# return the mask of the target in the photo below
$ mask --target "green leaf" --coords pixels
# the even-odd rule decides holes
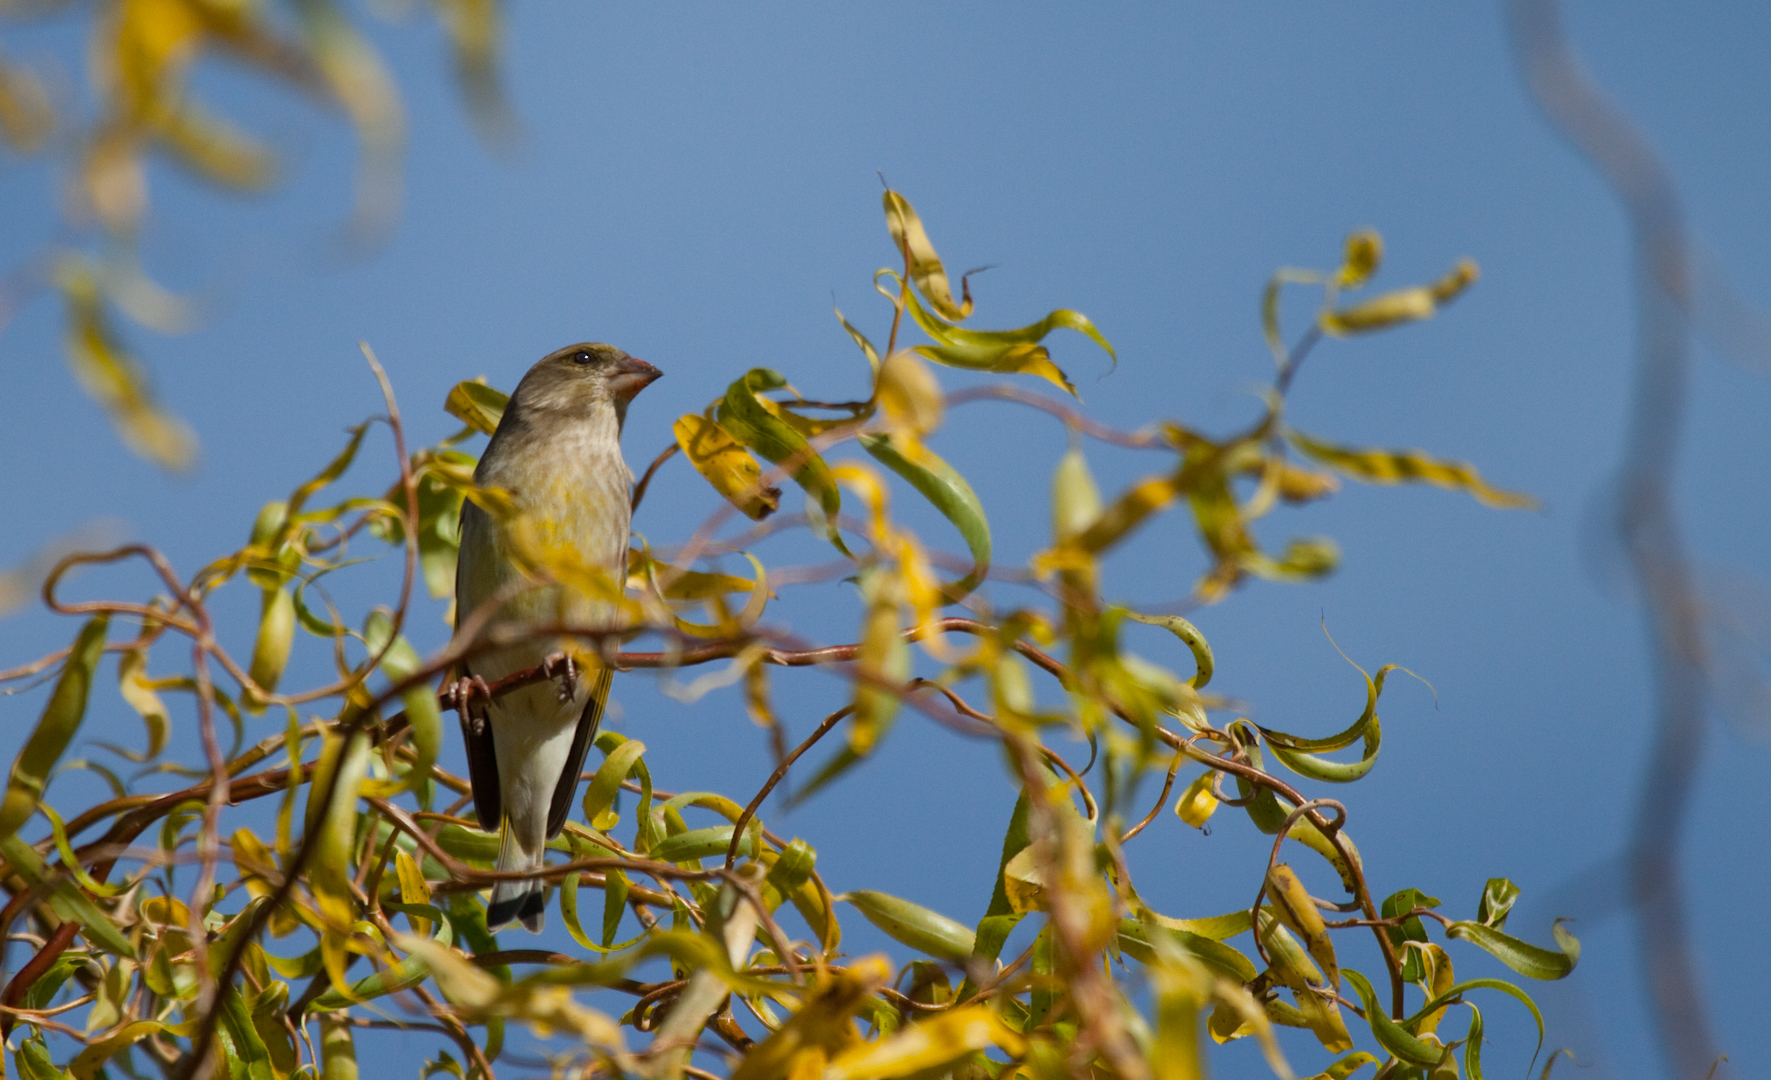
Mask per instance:
[[[1254,963],[1238,950],[1206,936],[1168,927],[1153,919],[1147,922],[1127,918],[1119,921],[1118,945],[1126,954],[1145,964],[1155,963],[1157,954],[1151,943],[1155,937],[1162,936],[1197,958],[1212,969],[1240,985],[1251,981],[1258,975]]]
[[[89,942],[117,956],[132,960],[136,959],[136,950],[129,940],[107,914],[69,880],[52,874],[36,851],[15,834],[0,841],[0,854],[15,873],[30,886],[42,886],[53,880],[46,903],[58,917],[79,922]]]
[[[1506,919],[1521,892],[1519,887],[1506,878],[1490,878],[1487,882],[1479,904],[1477,921],[1498,930],[1504,929]]]
[[[1386,926],[1386,932],[1397,952],[1403,959],[1402,979],[1408,982],[1416,982],[1423,978],[1422,962],[1417,950],[1405,948],[1404,941],[1426,943],[1430,940],[1426,929],[1419,916],[1405,920],[1400,926]],[[1418,907],[1437,908],[1442,902],[1412,887],[1395,892],[1383,902],[1380,911],[1381,919],[1391,919]]]
[[[662,862],[681,863],[717,855],[723,856],[730,846],[734,826],[725,825],[690,830],[665,838],[650,852],[650,857]],[[748,828],[737,850],[740,856],[755,856],[760,841],[758,828]]]
[[[442,719],[435,692],[427,682],[420,681],[402,693],[415,759],[404,780],[395,790],[416,790],[429,780],[442,747]],[[423,664],[417,653],[404,636],[392,634],[391,618],[385,609],[377,607],[368,616],[364,635],[365,643],[372,656],[382,651],[381,669],[390,682],[399,684],[422,670]]]
[[[765,407],[758,398],[759,393],[784,388],[788,381],[776,371],[756,367],[729,386],[717,412],[717,423],[742,443],[777,466],[790,467],[792,477],[816,503],[824,516],[826,537],[845,555],[850,555],[840,536],[836,522],[840,506],[840,492],[823,458],[813,450],[804,435]]]
[[[1557,918],[1551,928],[1559,947],[1559,952],[1535,946],[1480,922],[1462,921],[1453,923],[1446,931],[1448,937],[1469,941],[1493,955],[1515,971],[1528,977],[1543,980],[1561,979],[1571,973],[1579,960],[1580,942],[1561,926],[1562,920]]]
[[[617,938],[620,925],[625,913],[626,901],[631,888],[628,879],[622,871],[612,868],[605,871],[605,892],[601,945],[606,950],[612,948]]]
[[[870,922],[895,941],[939,959],[961,964],[973,955],[976,938],[971,929],[943,915],[906,900],[874,891],[858,891],[837,898],[849,902]]]
[[[1343,976],[1359,995],[1375,1039],[1387,1052],[1409,1064],[1427,1068],[1437,1065],[1450,1050],[1416,1038],[1390,1017],[1380,1004],[1369,982],[1357,971],[1349,969],[1343,971]]]
[[[353,983],[345,993],[335,987],[315,999],[309,1007],[311,1012],[325,1012],[344,1008],[422,984],[430,975],[430,968],[421,957],[415,954],[403,958],[391,966]],[[453,943],[452,921],[439,909],[430,905],[383,903],[384,908],[432,919],[439,930],[435,940],[446,946]]]
[[[1211,647],[1199,630],[1182,616],[1146,615],[1126,609],[1125,617],[1140,623],[1164,627],[1187,645],[1193,656],[1197,672],[1189,681],[1195,689],[1200,689],[1208,684],[1214,672],[1215,662]]]
[[[29,820],[42,800],[50,773],[76,734],[84,718],[94,671],[103,653],[108,629],[108,615],[98,615],[86,622],[77,635],[41,717],[14,761],[4,799],[0,801],[0,838],[11,837]]]
[[[627,740],[609,751],[604,762],[598,769],[584,797],[582,806],[586,822],[594,828],[605,832],[616,824],[619,818],[611,809],[621,784],[634,769],[639,758],[646,750],[645,744],[637,740]]]
[[[859,440],[864,450],[907,481],[956,527],[967,544],[974,563],[973,571],[961,580],[945,587],[946,601],[954,604],[975,589],[987,571],[992,557],[992,541],[988,523],[980,501],[967,481],[951,466],[925,447],[918,445],[908,454],[896,444],[890,434],[862,435]]]
[[[1259,729],[1276,757],[1291,770],[1309,778],[1325,782],[1351,782],[1364,776],[1374,764],[1381,746],[1381,725],[1375,710],[1388,673],[1400,669],[1398,665],[1384,665],[1374,676],[1368,676],[1355,664],[1367,684],[1367,702],[1363,712],[1348,729],[1336,735],[1321,739],[1304,739],[1264,728]],[[1347,763],[1333,761],[1304,751],[1341,749],[1362,736],[1365,742],[1360,760]]]
[[[1441,1008],[1460,999],[1462,994],[1473,989],[1490,989],[1505,993],[1520,1001],[1532,1014],[1537,1025],[1539,1051],[1545,1034],[1544,1023],[1541,1013],[1529,995],[1519,988],[1503,980],[1486,978],[1480,978],[1457,983],[1435,998],[1405,1021],[1403,1025],[1411,1027],[1419,1023],[1421,1019]]]

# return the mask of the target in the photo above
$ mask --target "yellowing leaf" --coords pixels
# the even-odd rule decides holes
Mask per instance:
[[[912,282],[933,307],[945,318],[955,322],[962,321],[970,315],[973,305],[967,282],[962,278],[962,302],[954,303],[947,274],[927,235],[919,216],[906,199],[898,193],[888,189],[882,194],[888,229],[895,244],[906,259]]]
[[[23,153],[32,152],[41,146],[55,126],[55,115],[46,89],[33,72],[0,61],[0,135],[11,148]]]
[[[876,1042],[854,1046],[837,1054],[826,1066],[822,1080],[882,1080],[940,1069],[993,1046],[1014,1058],[1025,1052],[1025,1039],[1008,1027],[989,1005],[969,1005],[948,1010],[901,1029],[897,1034]]]
[[[92,678],[106,643],[108,616],[99,614],[81,628],[43,712],[13,764],[4,798],[0,800],[0,838],[12,837],[36,811],[53,769],[84,720]]]
[[[508,404],[509,396],[478,379],[458,383],[450,391],[443,406],[447,412],[475,430],[487,435],[494,433]]]
[[[140,364],[120,347],[106,315],[97,279],[84,266],[70,259],[58,268],[57,279],[68,308],[66,348],[70,366],[85,391],[105,408],[129,449],[169,470],[180,471],[194,463],[196,439],[184,423],[164,411],[152,393]]]
[[[944,401],[939,382],[931,369],[913,351],[901,350],[887,358],[879,373],[877,391],[880,406],[888,421],[896,430],[918,438],[939,427],[943,417]]]
[[[697,414],[688,414],[677,420],[673,427],[677,443],[691,463],[718,492],[752,520],[762,520],[779,508],[780,488],[761,485],[761,469],[757,462],[731,434],[717,422]]]
[[[1346,242],[1344,262],[1337,275],[1339,288],[1352,289],[1362,286],[1375,274],[1382,260],[1383,248],[1381,237],[1374,230],[1359,230],[1349,235]]]
[[[1418,286],[1387,293],[1348,307],[1323,312],[1317,320],[1324,332],[1338,337],[1385,329],[1403,323],[1431,318],[1440,306],[1451,301],[1478,278],[1479,272],[1475,263],[1467,259],[1462,261],[1445,277],[1429,286]]]
[[[1269,870],[1266,893],[1273,903],[1273,910],[1279,919],[1302,938],[1306,948],[1325,974],[1331,986],[1339,988],[1340,980],[1337,958],[1319,910],[1292,868],[1287,863],[1277,863]]]
[[[1368,483],[1387,484],[1421,482],[1448,489],[1465,491],[1483,504],[1499,508],[1537,508],[1538,500],[1528,495],[1504,491],[1489,486],[1472,466],[1466,463],[1437,460],[1420,451],[1402,451],[1341,447],[1320,440],[1291,428],[1285,437],[1304,455],[1343,474]]]

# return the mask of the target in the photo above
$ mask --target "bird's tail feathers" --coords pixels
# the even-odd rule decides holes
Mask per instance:
[[[517,880],[502,880],[494,883],[487,911],[488,930],[494,932],[514,922],[520,921],[526,930],[540,934],[545,924],[546,898],[545,884],[540,878]],[[510,820],[505,817],[500,830],[501,841],[496,867],[501,872],[525,871],[542,866],[544,859],[542,851],[532,854],[524,851],[518,842]]]

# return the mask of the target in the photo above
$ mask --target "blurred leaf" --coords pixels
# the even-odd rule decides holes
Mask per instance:
[[[95,669],[104,651],[108,629],[108,616],[100,614],[87,621],[77,635],[41,717],[14,761],[4,799],[0,801],[0,838],[11,837],[32,816],[43,797],[50,773],[81,726]]]
[[[494,433],[508,404],[509,396],[479,380],[468,380],[457,383],[450,391],[444,403],[445,410],[471,428],[488,436]]]
[[[1539,502],[1531,496],[1507,492],[1490,487],[1470,464],[1437,460],[1419,451],[1397,451],[1340,447],[1316,439],[1294,429],[1288,429],[1286,438],[1303,454],[1346,475],[1368,483],[1389,484],[1408,482],[1421,482],[1448,489],[1467,491],[1482,504],[1498,508],[1537,508]]]
[[[988,523],[981,502],[963,476],[931,451],[919,444],[900,446],[894,436],[883,434],[862,435],[859,441],[864,450],[907,481],[958,529],[974,561],[974,570],[959,581],[943,587],[947,603],[956,602],[976,588],[987,571],[992,557],[992,541]]]
[[[373,781],[367,789],[384,797],[400,791],[417,790],[429,781],[442,747],[442,721],[435,690],[425,681],[418,681],[401,694],[411,735],[410,742],[415,758],[402,781]],[[424,667],[420,657],[403,635],[394,634],[390,614],[380,607],[372,610],[365,623],[364,642],[371,655],[381,654],[381,670],[390,683],[399,684],[414,678]]]
[[[1380,235],[1374,230],[1364,229],[1350,234],[1346,240],[1344,261],[1336,276],[1338,288],[1355,289],[1363,286],[1375,274],[1382,260],[1383,244]]]
[[[1558,919],[1552,924],[1552,933],[1559,947],[1557,952],[1532,945],[1481,922],[1460,921],[1452,923],[1446,930],[1447,937],[1468,941],[1487,951],[1515,971],[1534,979],[1553,980],[1562,978],[1570,974],[1578,962],[1581,949],[1580,942],[1560,924],[1564,920]]]
[[[321,1066],[320,1080],[358,1080],[358,1062],[349,1020],[346,1015],[333,1013],[321,1013],[319,1018]]]
[[[493,146],[509,143],[515,134],[517,122],[507,103],[499,70],[499,55],[502,33],[498,0],[432,0],[451,39],[456,80],[482,140]]]
[[[30,887],[49,886],[46,904],[59,919],[78,921],[90,943],[116,956],[131,959],[136,958],[136,949],[112,919],[70,881],[51,872],[35,849],[14,834],[0,841],[0,853],[12,870]]]
[[[976,937],[971,929],[943,915],[903,899],[872,891],[854,891],[839,897],[852,905],[870,922],[895,941],[941,960],[960,964],[972,956]]]
[[[1251,981],[1258,975],[1254,963],[1238,950],[1210,937],[1165,925],[1153,913],[1147,922],[1124,918],[1119,924],[1118,941],[1121,949],[1129,956],[1147,964],[1154,963],[1158,955],[1152,945],[1152,938],[1162,936],[1218,973],[1240,985]],[[1243,912],[1245,929],[1247,912]]]
[[[1359,1051],[1348,1055],[1331,1064],[1328,1068],[1307,1080],[1344,1080],[1368,1064],[1380,1064],[1380,1059],[1367,1052]]]
[[[56,117],[47,91],[35,73],[0,59],[0,139],[17,152],[27,154],[40,148],[55,127]]]
[[[287,663],[292,648],[296,619],[293,598],[288,588],[280,586],[262,590],[260,621],[248,673],[255,684],[268,694],[274,692]],[[247,694],[242,703],[254,715],[263,711],[263,702],[256,699],[255,695]]]
[[[1025,1040],[1005,1024],[989,1004],[958,1007],[926,1017],[881,1041],[852,1046],[836,1054],[825,1068],[823,1080],[875,1080],[924,1074],[950,1066],[980,1051],[995,1047],[1014,1057],[1024,1052]]]
[[[918,439],[939,427],[944,416],[944,397],[937,377],[914,351],[901,350],[887,357],[879,372],[875,393],[879,409],[895,432],[910,440]]]
[[[196,438],[183,422],[165,411],[152,393],[141,365],[124,350],[109,322],[98,280],[85,264],[70,258],[60,264],[54,277],[67,305],[68,325],[65,341],[69,365],[85,391],[105,409],[130,450],[168,470],[183,471],[195,462]]]
[[[179,162],[204,179],[223,187],[244,191],[261,191],[270,187],[276,178],[276,158],[268,147],[193,102],[187,101],[170,113],[157,130],[163,144]]]
[[[1431,318],[1441,306],[1451,301],[1478,278],[1480,272],[1473,261],[1464,259],[1447,276],[1429,286],[1419,286],[1383,294],[1351,306],[1321,313],[1317,322],[1324,332],[1334,336],[1345,336],[1385,329],[1404,323]]]

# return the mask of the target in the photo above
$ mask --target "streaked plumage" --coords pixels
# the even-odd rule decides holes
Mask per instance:
[[[619,582],[624,573],[630,526],[631,476],[618,445],[628,401],[661,373],[612,346],[586,343],[561,349],[536,364],[519,383],[475,472],[476,483],[506,490],[528,525],[527,542],[543,547],[568,546],[585,566],[603,567]],[[476,813],[483,829],[501,831],[498,869],[517,872],[542,865],[545,841],[561,832],[609,690],[609,671],[598,667],[598,674],[578,679],[568,698],[554,682],[537,683],[476,706],[463,721]],[[456,591],[458,623],[505,585],[525,579],[514,556],[514,530],[469,501],[463,506]],[[612,625],[614,605],[565,586],[528,587],[500,611],[497,622]],[[545,920],[544,886],[539,880],[499,882],[493,889],[487,920],[492,929],[518,920],[537,933]],[[490,682],[541,663],[569,647],[562,641],[539,639],[474,655],[463,674]]]

